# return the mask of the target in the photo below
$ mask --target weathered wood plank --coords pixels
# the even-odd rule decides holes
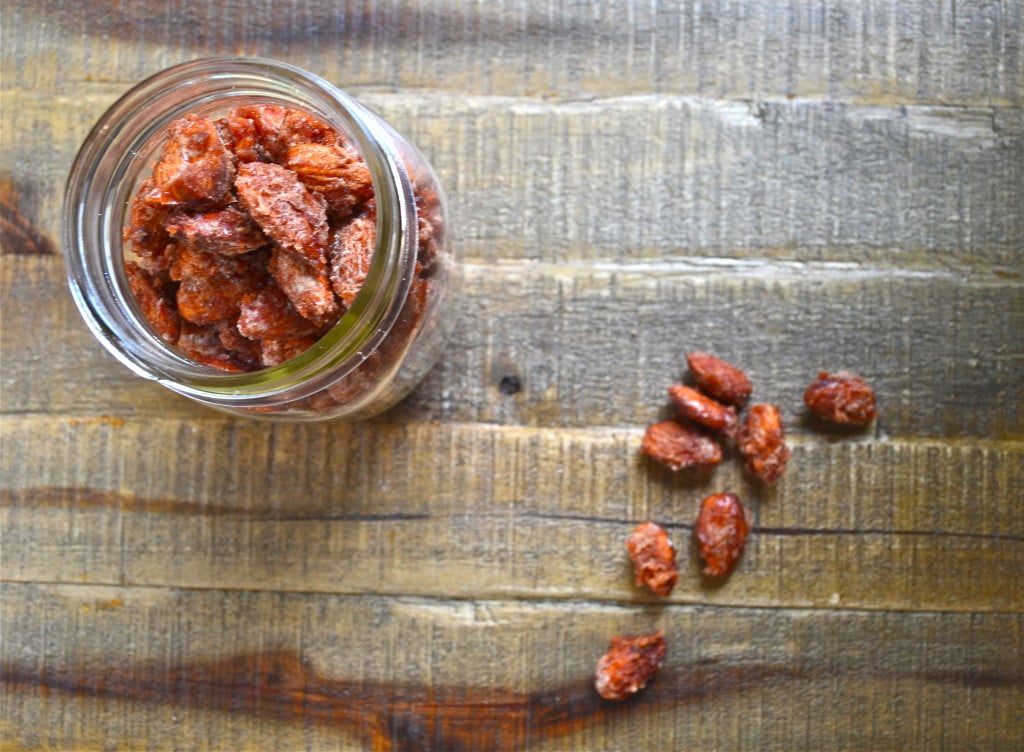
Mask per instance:
[[[205,4],[151,0],[115,5],[15,0],[0,11],[0,464],[0,748],[240,749],[1019,749],[1024,743],[1024,505],[1024,285],[1024,10],[1020,2],[839,0],[835,2],[574,3],[521,0],[466,5],[410,0]],[[365,425],[276,426],[229,420],[131,376],[92,341],[69,301],[58,255],[62,186],[75,151],[102,110],[131,84],[169,64],[207,54],[267,54],[327,75],[377,109],[429,154],[448,190],[466,277],[454,342],[425,383],[395,411]],[[750,483],[731,458],[712,475],[671,477],[636,454],[643,425],[665,413],[664,386],[682,376],[685,350],[707,347],[746,366],[762,399],[782,404],[795,448],[790,472],[771,493]],[[755,530],[736,574],[719,587],[702,580],[689,537],[700,497],[727,488],[739,491],[755,516]],[[588,686],[594,662],[613,633],[665,628],[672,646],[664,671],[639,701],[608,708]],[[860,369],[877,387],[883,414],[870,431],[843,435],[805,421],[799,395],[818,367]],[[667,525],[682,553],[682,581],[667,604],[634,588],[623,543],[634,523],[650,517]],[[497,389],[505,375],[519,378],[515,395]]]
[[[1021,389],[1024,379],[1020,332],[1024,330],[1024,287],[1013,280],[971,283],[952,276],[764,268],[724,273],[666,266],[554,266],[518,264],[466,267],[453,340],[436,368],[392,417],[397,420],[643,427],[666,409],[665,387],[685,377],[684,352],[698,348],[714,351],[746,368],[756,386],[755,400],[779,403],[794,435],[818,430],[806,423],[801,394],[820,368],[858,370],[875,385],[882,410],[874,432],[881,435],[1016,438],[1024,435]],[[0,348],[4,363],[4,386],[0,399],[4,411],[83,414],[204,416],[213,414],[136,377],[106,354],[86,330],[66,290],[58,258],[5,256],[0,259],[1,312],[6,325]],[[497,388],[505,375],[517,375],[523,388],[511,397]],[[46,353],[47,378],[39,379],[38,362],[25,353]]]
[[[700,3],[635,3],[622,0],[593,4],[583,11],[577,4],[543,0],[490,2],[483,4],[356,0],[341,5],[327,0],[310,0],[283,13],[268,0],[235,3],[228,14],[220,6],[146,0],[107,15],[83,4],[49,0],[13,3],[5,12],[3,47],[8,59],[35,63],[5,68],[5,86],[70,90],[89,80],[131,81],[184,59],[215,54],[258,54],[284,59],[350,85],[413,89],[432,88],[484,94],[574,97],[642,92],[691,93],[720,98],[810,97],[880,102],[964,104],[1021,103],[1024,99],[1024,20],[1019,4],[965,0],[936,3],[923,0],[894,4],[876,0],[843,0],[826,4],[716,0]]]
[[[1011,751],[1020,744],[1019,711],[1024,695],[1021,615],[833,612],[675,607],[639,610],[599,605],[485,601],[466,602],[135,588],[8,584],[3,586],[3,738],[29,748],[104,747],[235,748],[239,739],[278,749],[372,748],[381,750],[526,749],[623,749],[639,738],[650,748],[889,749],[961,747]],[[612,634],[663,628],[671,649],[657,678],[635,702],[611,706],[600,701],[589,684],[594,664]]]
[[[628,97],[576,103],[431,94],[367,93],[363,98],[428,153],[448,191],[459,248],[464,257],[487,264],[515,258],[554,263],[661,262],[671,259],[726,264],[733,262],[833,263],[861,267],[1020,277],[1024,221],[1024,110],[1017,108],[858,107],[814,102],[727,103],[682,97]],[[25,135],[1,144],[10,201],[58,248],[62,191],[72,159],[92,124],[125,87],[88,85],[74,97],[19,91],[5,94],[0,131]]]
[[[634,587],[624,543],[635,524],[653,518],[668,527],[678,545],[682,575],[671,602],[755,606],[1024,612],[1024,510],[1015,501],[1024,483],[1024,450],[1020,445],[952,446],[935,443],[836,443],[825,437],[805,437],[796,443],[789,473],[771,492],[750,483],[732,460],[708,475],[671,477],[638,456],[640,431],[573,431],[421,425],[279,426],[225,421],[75,421],[7,418],[4,434],[6,473],[0,511],[5,549],[4,578],[11,580],[343,593],[369,592],[456,598],[547,598],[648,603],[657,600]],[[754,533],[739,570],[724,585],[703,580],[690,535],[701,497],[726,488],[740,492],[755,517]]]
[[[644,425],[666,404],[665,387],[685,377],[684,353],[693,349],[715,351],[746,369],[755,385],[754,400],[780,404],[791,431],[804,433],[802,393],[819,368],[858,370],[875,385],[883,409],[876,428],[883,435],[1019,437],[1024,429],[1024,414],[1019,397],[1024,378],[1020,332],[1024,330],[1024,288],[1016,284],[974,284],[952,277],[845,272],[840,274],[771,273],[754,268],[749,275],[694,275],[688,270],[608,269],[517,266],[500,275],[491,266],[469,269],[454,345],[408,404],[457,419],[567,425]],[[519,374],[525,387],[513,401],[494,389],[505,373]]]
[[[631,97],[574,104],[483,100],[402,102],[383,98],[373,103],[409,132],[445,170],[462,241],[471,257],[488,263],[513,257],[542,261],[659,261],[672,258],[820,261],[927,270],[1018,271],[1024,221],[1015,209],[1024,201],[1024,111],[935,108],[860,108],[810,102],[723,103],[689,98]]]

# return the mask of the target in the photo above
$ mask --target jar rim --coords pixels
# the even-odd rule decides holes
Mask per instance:
[[[396,320],[414,274],[416,223],[412,182],[390,129],[358,102],[322,77],[287,63],[260,57],[211,57],[187,62],[162,70],[132,87],[109,107],[86,138],[70,171],[64,197],[64,247],[71,293],[88,327],[109,352],[135,373],[185,395],[228,407],[257,406],[268,398],[301,399],[356,369],[380,344]],[[161,135],[171,121],[195,109],[210,111],[253,100],[306,110],[353,139],[371,175],[377,208],[376,245],[362,289],[338,322],[306,351],[278,365],[244,373],[226,373],[192,361],[160,339],[142,316],[125,280],[122,230],[129,192],[155,146],[164,140]]]

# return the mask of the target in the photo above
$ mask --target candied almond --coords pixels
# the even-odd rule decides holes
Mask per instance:
[[[319,266],[325,265],[328,228],[325,205],[322,198],[308,189],[292,171],[273,163],[252,162],[240,164],[235,182],[239,205],[248,212],[262,231],[280,247]]]
[[[178,288],[176,298],[178,311],[183,318],[196,324],[211,324],[234,316],[238,313],[240,300],[246,294],[262,286],[265,275],[259,264],[252,263],[248,257],[234,257],[197,250],[188,246],[183,246],[179,250],[170,269],[170,277],[181,282]]]
[[[221,345],[230,353],[234,362],[240,366],[242,370],[249,371],[257,369],[261,366],[261,349],[259,343],[251,340],[242,335],[235,326],[228,321],[224,321],[215,325]]]
[[[139,199],[131,202],[122,235],[123,240],[131,245],[131,251],[140,267],[151,273],[165,270],[169,266],[171,253],[169,247],[171,239],[165,227],[165,223],[170,210],[169,207]],[[148,195],[156,189],[152,178],[148,178],[140,185],[139,196]]]
[[[312,334],[317,330],[317,326],[302,316],[291,303],[286,294],[271,279],[266,286],[243,297],[239,307],[239,314],[236,324],[238,332],[243,336],[252,340],[285,340]]]
[[[283,139],[286,148],[302,143],[333,144],[339,142],[339,135],[334,129],[322,120],[304,111],[290,108],[286,110]],[[285,153],[281,153],[278,158],[283,159]]]
[[[718,493],[704,498],[695,528],[695,536],[699,544],[699,552],[706,565],[703,570],[704,574],[715,576],[725,576],[731,572],[743,551],[750,527],[749,513],[744,509],[737,495],[730,493]]]
[[[431,188],[425,188],[422,193],[417,194],[416,199],[418,231],[418,258],[421,275],[427,275],[432,269],[437,257],[440,245],[443,240],[443,224],[441,220],[440,205],[440,200],[436,192]]]
[[[182,318],[199,325],[211,324],[233,317],[238,312],[238,301],[230,292],[216,285],[207,284],[206,280],[201,281],[189,279],[181,283],[176,294],[177,308]]]
[[[215,121],[215,125],[226,148],[233,153],[239,162],[266,161],[270,158],[261,145],[255,125],[251,118],[231,114]]]
[[[329,323],[338,313],[338,307],[324,267],[314,265],[303,258],[276,247],[271,252],[269,270],[296,310],[305,318],[319,326]]]
[[[177,346],[185,355],[199,363],[228,372],[244,372],[246,368],[222,343],[218,329],[215,325],[199,325],[183,320],[181,327],[181,334],[177,342]]]
[[[276,160],[279,153],[283,153],[285,146],[285,121],[287,113],[287,108],[274,104],[256,104],[252,105],[241,105],[230,112],[228,117],[251,121],[259,151],[266,160]]]
[[[604,699],[616,701],[625,699],[643,689],[653,677],[663,663],[667,650],[667,644],[661,630],[650,634],[631,637],[616,636],[612,638],[608,651],[598,661],[595,672],[595,688]]]
[[[627,548],[634,565],[635,579],[638,586],[645,585],[660,596],[668,596],[678,581],[678,569],[676,563],[676,551],[666,531],[654,522],[648,521],[637,526],[627,541]]]
[[[744,458],[746,470],[766,484],[773,485],[784,474],[790,455],[790,451],[785,442],[785,434],[780,411],[776,406],[768,404],[760,404],[750,407],[736,434],[737,445]]]
[[[200,213],[182,211],[172,214],[166,224],[167,233],[175,239],[183,242],[199,250],[227,255],[239,255],[260,248],[268,243],[267,238],[249,216],[232,204],[222,210]]]
[[[737,416],[734,408],[721,403],[688,386],[677,384],[669,387],[668,392],[671,400],[681,416],[705,427],[731,436],[737,425]]]
[[[272,340],[261,340],[262,366],[267,367],[276,366],[304,352],[316,342],[316,338],[312,336],[305,336],[292,339]]]
[[[824,420],[843,425],[864,426],[870,423],[876,416],[876,407],[874,391],[861,377],[853,373],[843,371],[834,375],[822,370],[815,381],[810,384],[804,394],[804,402],[815,414]]]
[[[267,159],[279,162],[283,160],[289,147],[301,143],[335,143],[337,134],[327,124],[304,112],[274,104],[239,105],[227,117],[251,121],[256,132],[260,151]]]
[[[189,113],[171,123],[168,136],[158,161],[153,168],[151,190],[145,198],[152,203],[196,208],[222,206],[227,203],[231,186],[235,175],[234,158],[225,146],[215,125],[209,118]]]
[[[143,315],[162,339],[169,344],[176,344],[180,333],[180,320],[173,296],[162,282],[135,263],[128,260],[125,265],[129,285],[142,311]]]
[[[703,352],[691,352],[686,355],[691,373],[699,389],[707,395],[721,402],[739,407],[746,403],[752,391],[752,385],[743,371],[721,359]]]
[[[329,251],[330,281],[335,293],[348,308],[352,305],[368,274],[375,249],[376,235],[376,216],[363,214],[350,220],[332,234]]]
[[[711,466],[720,463],[722,458],[722,447],[710,437],[695,429],[673,420],[666,420],[650,425],[646,431],[640,448],[643,453],[674,471],[693,466]]]
[[[339,218],[347,217],[360,205],[373,198],[373,184],[368,168],[358,153],[339,144],[304,143],[289,147],[283,166],[293,171],[307,187],[323,196],[329,208]]]
[[[266,261],[265,255],[230,256],[203,250],[188,244],[175,245],[175,253],[168,270],[170,277],[178,282],[188,279],[210,279],[221,276],[233,279],[254,279],[260,277],[260,264]]]
[[[373,352],[354,370],[328,387],[327,392],[331,399],[337,404],[346,404],[364,392],[378,375],[384,360],[383,353],[379,350]]]
[[[422,322],[426,308],[431,287],[428,281],[416,275],[411,281],[409,290],[404,304],[391,329],[392,334],[398,335],[390,338],[390,342],[382,343],[382,351],[391,352],[392,348],[401,347],[412,340],[414,333]]]

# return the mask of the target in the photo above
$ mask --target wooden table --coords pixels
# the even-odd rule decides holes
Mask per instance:
[[[15,0],[2,9],[2,580],[3,749],[618,750],[722,749],[1019,750],[1024,743],[1024,13],[1020,2],[598,2],[523,0],[467,4],[392,0],[218,3]],[[435,369],[401,406],[365,424],[273,425],[223,417],[132,376],[91,339],[66,290],[60,238],[62,187],[78,145],[107,106],[139,79],[176,62],[214,54],[257,54],[286,60],[326,76],[380,112],[430,157],[448,191],[464,270],[454,338]],[[755,399],[782,407],[793,455],[787,476],[772,490],[750,481],[732,454],[713,473],[672,475],[638,454],[645,425],[668,414],[665,387],[685,377],[684,352],[706,349],[744,366],[756,386]],[[690,538],[701,497],[727,488],[741,494],[756,523],[743,560],[724,585],[705,581]],[[612,635],[657,629],[669,639],[668,659],[649,689],[622,705],[599,700],[591,676]],[[801,393],[820,368],[857,370],[877,388],[881,416],[866,432],[830,432],[806,418]],[[668,600],[635,588],[623,542],[647,518],[665,524],[680,548],[681,580]]]

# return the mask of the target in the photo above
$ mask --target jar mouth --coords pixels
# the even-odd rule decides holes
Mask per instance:
[[[64,242],[70,289],[88,327],[109,352],[138,375],[157,381],[179,393],[243,407],[274,395],[301,398],[357,368],[379,345],[395,323],[414,273],[416,225],[412,181],[390,130],[361,105],[325,79],[295,66],[265,58],[219,57],[188,62],[160,72],[133,87],[108,109],[87,137],[73,165],[65,191]],[[159,338],[142,315],[126,280],[122,230],[129,200],[142,172],[150,166],[171,122],[189,112],[204,114],[218,113],[241,104],[277,104],[306,111],[348,136],[360,151],[371,177],[376,201],[376,244],[363,287],[339,321],[306,351],[278,365],[246,373],[226,373],[192,361]]]

